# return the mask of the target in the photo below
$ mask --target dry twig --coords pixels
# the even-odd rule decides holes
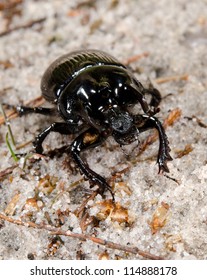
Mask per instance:
[[[3,178],[3,177],[8,175],[12,173],[12,171],[19,165],[17,164],[16,164],[12,166],[5,169],[6,170],[0,171],[0,179]]]
[[[10,33],[20,29],[24,29],[32,27],[32,26],[43,22],[47,19],[45,18],[46,17],[35,20],[32,20],[29,22],[28,23],[13,27],[14,28],[10,28],[0,33],[0,37],[2,37]]]
[[[163,259],[162,257],[158,256],[156,256],[148,252],[141,250],[137,247],[132,247],[123,245],[109,241],[96,237],[86,234],[84,234],[74,233],[69,230],[68,231],[64,231],[60,229],[58,229],[49,225],[41,224],[37,224],[33,222],[27,221],[29,222],[26,222],[9,217],[1,213],[0,214],[0,219],[14,224],[32,228],[45,230],[49,231],[52,235],[61,235],[66,236],[84,241],[89,240],[97,244],[105,246],[108,248],[124,251],[125,252],[134,254],[142,256],[143,258],[155,260],[159,260]]]
[[[158,84],[164,83],[172,81],[186,80],[184,81],[188,80],[188,74],[184,74],[182,75],[177,75],[165,77],[161,77],[156,79],[155,82]]]
[[[141,58],[149,56],[149,53],[147,52],[143,52],[143,53],[132,56],[127,59],[123,62],[124,65],[128,65],[141,59]]]

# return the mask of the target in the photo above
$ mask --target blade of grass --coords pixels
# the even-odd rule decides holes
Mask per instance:
[[[0,104],[0,109],[4,118],[6,126],[7,126],[8,130],[8,132],[10,136],[13,146],[16,146],[15,140],[12,132],[11,127],[6,115],[4,110],[2,104]]]
[[[9,141],[9,134],[7,131],[6,136],[6,143],[8,147],[12,157],[16,163],[18,160],[19,160],[13,150],[11,145]]]

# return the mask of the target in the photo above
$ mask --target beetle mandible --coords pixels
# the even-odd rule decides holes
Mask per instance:
[[[62,122],[55,122],[41,132],[36,138],[33,144],[36,152],[42,154],[43,151],[42,144],[47,135],[52,131],[64,134],[79,134],[72,143],[69,148],[72,157],[77,164],[80,170],[93,185],[97,185],[100,193],[103,194],[106,189],[114,196],[110,186],[104,178],[90,169],[86,162],[81,158],[80,154],[83,150],[100,145],[107,137],[112,136],[119,145],[126,145],[135,141],[140,133],[152,128],[157,129],[159,136],[159,149],[157,159],[159,171],[169,172],[166,162],[171,159],[168,140],[161,122],[154,115],[159,111],[158,106],[161,100],[161,96],[158,90],[153,87],[147,89],[139,82],[126,66],[121,63],[115,58],[102,51],[94,50],[83,50],[63,55],[57,59],[48,67],[43,76],[41,82],[41,89],[43,97],[48,101],[54,104],[54,108],[50,108],[17,106],[16,109],[20,116],[30,113],[37,113],[45,115],[51,115],[57,112],[62,119]],[[130,113],[130,107],[138,103],[142,106],[143,114],[134,114]],[[146,93],[152,97],[148,105],[145,98]]]

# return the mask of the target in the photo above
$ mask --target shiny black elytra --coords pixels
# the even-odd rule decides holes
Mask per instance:
[[[45,115],[59,114],[63,121],[53,123],[39,134],[34,141],[34,147],[37,153],[43,153],[42,144],[47,135],[52,131],[64,134],[79,134],[75,139],[70,146],[70,152],[73,158],[82,172],[93,185],[97,185],[101,194],[107,189],[113,194],[111,188],[103,177],[96,173],[88,167],[87,163],[82,160],[80,156],[80,152],[88,148],[99,146],[108,136],[114,137],[115,141],[121,145],[129,144],[136,140],[139,134],[149,129],[154,128],[158,130],[160,143],[157,161],[159,167],[159,171],[169,172],[166,162],[171,159],[167,137],[161,123],[154,115],[159,111],[158,106],[161,100],[160,92],[151,86],[149,89],[144,88],[142,85],[125,66],[116,59],[102,51],[90,50],[84,50],[67,54],[62,56],[53,62],[48,68],[42,77],[41,86],[42,95],[46,100],[55,104],[55,108],[47,108],[37,107],[33,108],[21,106],[16,108],[20,116],[29,113],[37,113]],[[130,113],[130,108],[138,103],[142,106],[143,114],[135,114]],[[152,96],[149,105],[144,97],[147,93]]]

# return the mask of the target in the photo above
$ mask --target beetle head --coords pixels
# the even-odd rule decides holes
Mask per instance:
[[[116,110],[112,109],[109,112],[109,117],[108,115],[110,125],[113,130],[114,131],[118,133],[123,134],[127,133],[131,128],[133,124],[133,120],[131,116],[130,116],[128,112],[121,112],[120,110]]]
[[[107,113],[107,121],[111,130],[111,133],[114,138],[119,145],[124,145],[129,144],[133,142],[137,139],[138,134],[138,130],[134,124],[133,116],[130,115],[127,111],[123,111],[119,108],[117,107],[113,107],[115,108],[110,108]]]

